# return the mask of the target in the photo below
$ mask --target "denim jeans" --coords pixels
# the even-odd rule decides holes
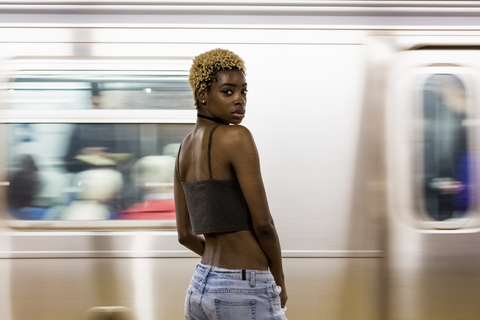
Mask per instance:
[[[270,271],[248,270],[239,270],[224,269],[207,265],[198,264],[187,292],[185,303],[185,315],[187,320],[284,320],[285,314],[282,309],[279,295],[281,290],[276,284]]]

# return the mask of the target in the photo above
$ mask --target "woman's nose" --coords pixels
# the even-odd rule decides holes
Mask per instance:
[[[241,94],[237,94],[235,101],[235,104],[239,105],[241,104],[245,104],[246,100],[246,98]]]

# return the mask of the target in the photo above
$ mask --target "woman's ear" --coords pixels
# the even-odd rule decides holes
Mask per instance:
[[[198,91],[196,97],[197,95],[197,99],[200,103],[204,104],[204,101],[206,97],[206,93],[205,90],[200,90],[202,91]]]

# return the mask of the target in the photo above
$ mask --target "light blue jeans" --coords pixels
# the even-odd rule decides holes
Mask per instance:
[[[185,303],[185,315],[187,320],[284,320],[285,314],[281,309],[280,294],[281,288],[277,286],[270,271],[224,269],[198,263],[187,292]]]

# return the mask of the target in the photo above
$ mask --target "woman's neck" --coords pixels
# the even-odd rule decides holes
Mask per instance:
[[[202,114],[198,113],[197,112],[197,117],[199,118],[203,118],[217,123],[220,124],[228,125],[228,123],[226,123],[221,120],[217,118],[206,116]]]

